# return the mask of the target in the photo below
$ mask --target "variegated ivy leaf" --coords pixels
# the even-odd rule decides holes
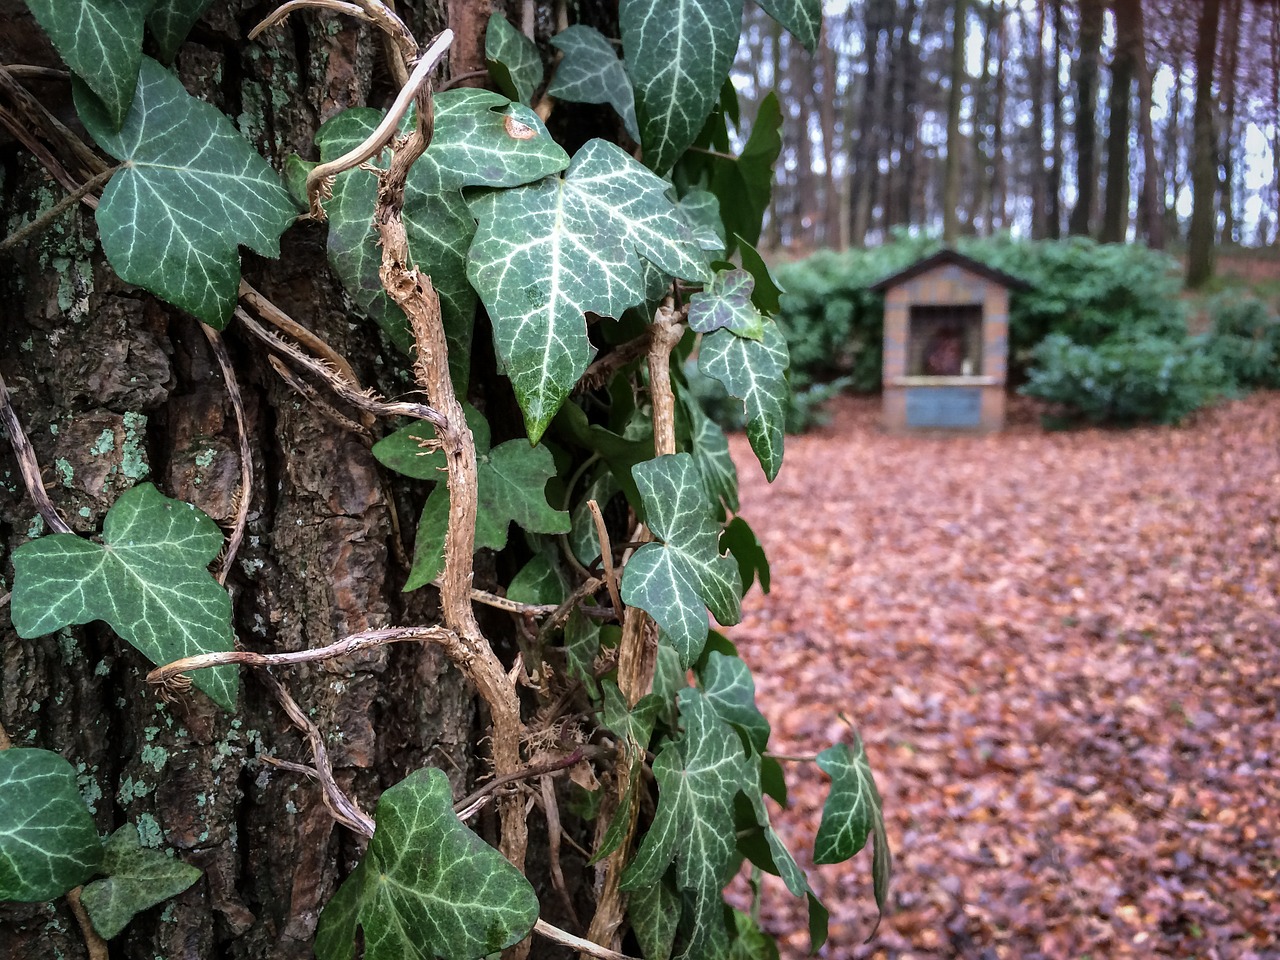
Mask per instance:
[[[107,512],[99,545],[72,534],[54,534],[23,544],[12,553],[15,575],[11,604],[12,622],[20,637],[44,636],[69,625],[102,620],[157,665],[198,654],[230,651],[233,647],[230,597],[206,569],[222,548],[223,536],[216,523],[193,506],[164,496],[149,482],[126,491]],[[239,674],[233,665],[193,671],[192,682],[228,711],[235,708]]]
[[[156,0],[26,0],[31,12],[48,35],[59,55],[76,76],[82,79],[98,100],[111,130],[118,130],[124,122],[134,98],[142,56],[143,30],[147,15]]]
[[[633,83],[645,165],[664,175],[695,140],[717,100],[718,93],[731,68],[739,40],[743,0],[621,0],[619,18],[627,69]]]
[[[679,452],[639,464],[632,470],[645,508],[648,527],[661,542],[645,544],[630,559],[622,572],[621,597],[625,604],[641,608],[653,617],[688,667],[698,658],[707,638],[707,607],[722,625],[736,623],[740,615],[740,579],[734,559],[718,553],[719,531],[691,455]]]
[[[538,918],[539,902],[531,884],[504,857],[465,826],[453,812],[449,778],[439,769],[421,769],[384,792],[377,803],[375,832],[360,863],[321,912],[314,948],[319,960],[353,960],[357,928],[362,929],[365,960],[471,960],[493,954],[525,938]]]
[[[822,0],[757,0],[760,6],[802,43],[805,49],[812,53],[816,48],[822,17]]]
[[[664,881],[635,891],[628,899],[627,911],[629,919],[645,960],[669,960],[673,949],[680,919],[682,902],[680,895]]]
[[[600,560],[601,548],[597,530],[588,503],[594,499],[603,512],[613,497],[620,493],[621,489],[612,473],[604,469],[585,489],[578,503],[571,512],[571,530],[569,536],[569,544],[579,562],[588,567]]]
[[[823,815],[815,841],[814,858],[817,864],[837,863],[849,859],[862,849],[877,820],[882,820],[881,801],[861,738],[855,735],[854,747],[839,743],[821,752],[817,759],[818,766],[832,778],[831,791],[823,809]]]
[[[651,738],[654,725],[665,705],[662,699],[651,693],[644,696],[632,707],[628,707],[617,685],[609,680],[602,683],[603,701],[600,717],[606,728],[625,740],[633,741],[642,747],[647,747]]]
[[[126,824],[111,835],[103,844],[104,856],[101,871],[106,877],[86,885],[82,892],[82,902],[97,932],[105,939],[111,939],[120,933],[136,914],[184,891],[201,876],[202,871],[160,851],[141,846],[135,824]]]
[[[690,190],[682,197],[677,206],[693,234],[695,240],[701,248],[711,254],[719,254],[726,249],[725,229],[721,218],[719,201],[715,194],[708,190],[697,188]]]
[[[99,102],[78,85],[74,95],[80,119],[99,146],[122,162],[122,168],[109,180],[96,214],[104,252],[120,279],[136,284],[221,330],[236,304],[240,277],[239,244],[267,257],[279,256],[279,237],[295,218],[295,208],[277,175],[216,108],[189,95],[179,80],[153,59],[143,58],[131,109],[119,130]]]
[[[622,876],[622,890],[639,890],[659,882],[673,859],[676,863],[676,886],[694,896],[692,926],[684,958],[721,957],[728,947],[720,893],[734,865],[734,796],[750,783],[750,774],[739,739],[717,716],[700,692],[688,688],[678,694],[680,722],[685,734],[677,741],[664,745],[652,766],[659,788],[658,804],[653,821],[635,857]]]
[[[0,752],[0,901],[38,902],[57,898],[95,874],[104,856],[94,822],[80,794],[74,767],[58,754],[43,749],[11,748]]]
[[[181,43],[185,40],[191,29],[210,5],[213,0],[158,0],[147,16],[147,25],[156,42],[162,60],[166,62],[172,61]]]
[[[527,105],[543,79],[544,69],[541,57],[535,44],[508,21],[502,13],[494,12],[488,21],[485,39],[485,52],[488,69],[499,89],[508,97]]]
[[[793,896],[802,897],[811,891],[806,875],[771,824],[770,816],[764,798],[762,771],[763,758],[758,754],[752,754],[746,761],[750,771],[749,784],[742,792],[750,803],[760,833],[739,838],[740,847],[756,865],[782,878],[786,887]],[[765,842],[762,850],[758,845],[761,839]]]
[[[477,459],[477,515],[475,529],[475,549],[504,549],[512,521],[532,533],[567,533],[571,527],[568,512],[551,507],[546,500],[545,485],[557,472],[551,452],[545,446],[533,447],[524,439],[511,440],[491,449],[489,424],[475,408],[468,406],[464,411],[474,439]],[[407,476],[437,482],[424,506],[415,543],[414,563],[404,590],[412,590],[436,580],[444,566],[444,536],[447,526],[450,502],[442,452],[430,449],[435,435],[431,426],[418,422],[401,429],[375,444],[372,451],[381,464]]]
[[[892,868],[892,859],[885,827],[881,801],[861,738],[855,734],[853,750],[841,743],[822,751],[817,758],[818,766],[832,778],[831,791],[825,804],[814,848],[814,863],[819,864],[837,863],[853,857],[865,844],[869,834],[873,837],[873,859],[872,866],[873,892],[882,918],[887,900]]]
[[[610,104],[621,118],[628,135],[638,143],[640,136],[636,119],[634,93],[625,68],[613,44],[594,28],[574,24],[553,37],[550,43],[564,53],[547,92],[555,98],[577,103]]]
[[[740,658],[712,650],[709,654],[706,665],[701,674],[700,681],[706,698],[721,720],[733,727],[742,738],[746,748],[757,753],[763,753],[771,732],[770,724],[756,707],[754,681],[749,668]]]
[[[785,407],[788,388],[785,375],[789,362],[786,340],[775,323],[765,325],[763,341],[742,338],[727,330],[717,331],[704,337],[700,346],[698,364],[700,372],[722,383],[730,395],[743,401],[747,422],[747,433],[751,446],[770,481],[775,478],[782,463],[785,426]]]
[[[703,291],[693,295],[689,303],[688,320],[692,330],[704,333],[725,329],[752,340],[763,340],[765,319],[752,302],[753,278],[745,269],[718,270],[708,287]]]
[[[406,186],[403,216],[414,263],[431,277],[441,301],[442,318],[449,347],[450,368],[456,388],[465,388],[476,297],[466,276],[466,253],[475,232],[475,222],[462,197],[463,186],[511,187],[562,170],[569,160],[534,112],[490,91],[459,88],[435,96],[435,124],[431,145],[411,170]],[[338,175],[326,207],[329,223],[328,251],[331,264],[357,306],[384,328],[401,349],[407,352],[413,342],[404,316],[383,290],[379,277],[381,250],[372,222],[376,200],[376,179],[366,171],[354,170]],[[383,118],[381,111],[354,107],[324,123],[316,136],[323,160],[335,159],[366,138]]]
[[[705,259],[666,194],[670,186],[632,159],[621,147],[593,138],[574,156],[566,175],[509,190],[484,193],[470,204],[481,224],[469,253],[468,275],[491,316],[497,351],[523,410],[529,436],[536,443],[584,371],[592,353],[584,318],[587,311],[612,318],[645,299],[645,259],[672,277],[702,281],[709,279]]]

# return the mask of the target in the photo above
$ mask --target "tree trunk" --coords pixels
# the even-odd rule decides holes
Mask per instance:
[[[967,0],[954,0],[950,58],[950,84],[948,92],[947,108],[946,158],[942,199],[944,222],[944,242],[951,243],[957,239],[961,223],[959,207],[961,150],[960,131],[960,119],[965,71],[964,56],[967,10]]]
[[[1156,150],[1157,146],[1152,117],[1154,96],[1151,70],[1146,52],[1146,36],[1142,6],[1138,2],[1134,7],[1137,58],[1136,64],[1139,100],[1139,127],[1143,150],[1143,169],[1141,215],[1141,226],[1148,245],[1154,249],[1163,249],[1165,244],[1164,181]]]
[[[819,110],[822,133],[825,174],[823,182],[823,197],[824,201],[822,238],[826,247],[841,248],[841,211],[842,205],[835,172],[836,148],[836,92],[837,74],[834,53],[831,46],[828,23],[824,21],[820,34],[818,51],[821,70],[821,94],[819,102]]]
[[[1112,63],[1112,77],[1107,152],[1107,170],[1101,238],[1103,242],[1121,243],[1126,240],[1129,227],[1131,102],[1133,84],[1140,47],[1136,21],[1140,14],[1133,0],[1113,0],[1112,7],[1116,24],[1116,45]]]
[[[1052,98],[1051,102],[1052,142],[1047,184],[1048,226],[1047,236],[1051,239],[1060,239],[1062,229],[1063,135],[1064,119],[1062,83],[1059,76],[1066,29],[1062,4],[1064,0],[1050,0],[1053,4],[1053,34],[1051,84]]]
[[[1046,77],[1044,43],[1047,22],[1046,13],[1046,0],[1037,0],[1033,51],[1033,59],[1030,65],[1032,102],[1031,161],[1030,195],[1031,199],[1031,236],[1035,241],[1048,236],[1048,207],[1045,138],[1045,83]]]
[[[1212,276],[1217,194],[1219,185],[1217,147],[1214,125],[1213,77],[1216,52],[1220,5],[1219,0],[1203,0],[1196,50],[1196,97],[1194,109],[1193,186],[1193,211],[1188,235],[1187,286],[1193,289],[1199,288]]]
[[[1222,119],[1220,155],[1222,170],[1220,202],[1222,213],[1221,244],[1230,244],[1238,240],[1235,201],[1238,195],[1236,189],[1236,145],[1238,132],[1236,120],[1237,114],[1236,94],[1239,69],[1242,5],[1239,0],[1225,0],[1222,19],[1222,39],[1223,61],[1220,82],[1220,101],[1223,115]]]
[[[1075,134],[1077,159],[1077,199],[1069,220],[1069,232],[1073,235],[1090,235],[1097,194],[1097,109],[1099,70],[1098,62],[1103,30],[1103,0],[1080,0],[1080,15],[1079,55],[1076,63],[1075,80],[1077,94]]]
[[[243,672],[238,714],[223,713],[194,691],[167,705],[143,679],[151,664],[99,623],[35,640],[20,639],[0,609],[0,720],[15,744],[58,751],[76,766],[100,833],[134,822],[145,839],[204,871],[184,894],[138,916],[110,946],[114,960],[307,959],[320,910],[362,849],[355,836],[337,827],[312,780],[264,762],[268,756],[310,765],[308,742],[288,722],[257,674]],[[92,211],[78,205],[37,239],[12,251],[0,272],[0,369],[62,515],[83,535],[94,534],[116,497],[144,479],[223,522],[232,519],[239,472],[236,421],[221,372],[196,321],[117,279],[100,254]],[[399,592],[407,570],[396,560],[394,514],[406,536],[413,530],[412,492],[389,487],[364,440],[329,421],[275,375],[258,346],[233,323],[223,335],[244,399],[254,463],[249,531],[229,580],[238,641],[251,650],[289,651],[328,644],[363,628],[434,621],[433,591]],[[277,168],[290,152],[315,158],[313,137],[319,123],[351,105],[385,104],[392,88],[378,38],[352,18],[306,10],[249,45],[243,34],[267,8],[248,0],[214,4],[176,58],[186,87],[226,111]],[[397,644],[275,675],[325,734],[338,782],[371,812],[380,791],[425,764],[440,767],[466,793],[485,751],[472,692],[434,646]],[[245,278],[349,359],[361,381],[392,397],[414,388],[372,324],[352,322],[347,299],[326,264],[324,227],[305,223],[287,232],[280,262],[244,256]],[[87,958],[86,946],[64,899],[51,904],[0,904],[0,958]],[[0,129],[0,222],[22,224],[63,195],[35,158]],[[20,0],[0,0],[0,61],[62,66]],[[0,595],[13,583],[9,553],[42,527],[22,485],[0,483]],[[41,79],[28,82],[41,102],[66,122],[74,118],[68,83]],[[443,0],[400,5],[423,40],[446,21]],[[0,443],[0,473],[19,476],[9,443]],[[512,641],[500,619],[489,635]]]

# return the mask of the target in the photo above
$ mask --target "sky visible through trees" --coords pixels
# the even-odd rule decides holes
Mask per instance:
[[[754,5],[746,13],[734,81],[743,100],[743,133],[748,130],[760,97],[776,85],[785,105],[783,150],[764,245],[806,247],[875,244],[900,227],[942,233],[948,208],[956,213],[955,233],[986,234],[1002,230],[1037,238],[1082,234],[1181,249],[1190,238],[1196,161],[1208,164],[1215,244],[1275,245],[1280,234],[1280,0],[828,0],[821,46],[811,56]],[[1196,137],[1197,76],[1209,73],[1211,129]],[[946,171],[949,151],[957,169],[954,202],[950,202]],[[1218,24],[1211,46],[1200,43],[1210,22]],[[963,56],[952,56],[958,36]]]

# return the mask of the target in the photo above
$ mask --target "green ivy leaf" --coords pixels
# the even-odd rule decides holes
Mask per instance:
[[[465,186],[510,187],[562,170],[569,160],[534,112],[490,91],[459,88],[435,96],[435,123],[431,145],[411,170],[406,184],[403,216],[413,261],[431,277],[441,301],[442,318],[448,342],[451,373],[456,388],[466,385],[470,362],[470,344],[476,296],[466,276],[466,254],[477,227],[461,193]],[[400,349],[408,353],[413,341],[404,315],[386,294],[380,282],[381,247],[372,223],[376,202],[377,180],[365,170],[351,170],[337,176],[327,208],[329,223],[328,252],[331,265],[357,306],[385,330]],[[364,140],[382,120],[383,112],[357,107],[344,111],[322,125],[315,138],[323,160],[333,160]]]
[[[528,105],[544,76],[544,67],[536,45],[499,12],[493,12],[487,24],[485,42],[486,62],[491,75],[502,93],[514,100]]]
[[[492,318],[496,347],[524,413],[529,436],[536,443],[584,371],[592,353],[584,318],[587,311],[614,318],[645,299],[646,288],[642,257],[671,276],[698,281],[709,279],[704,259],[666,194],[670,186],[640,165],[617,146],[594,138],[575,155],[565,176],[509,190],[482,194],[471,205],[481,224],[470,251],[468,274]]]
[[[477,510],[475,548],[500,550],[506,546],[510,524],[514,522],[527,531],[538,533],[567,533],[571,527],[569,513],[550,507],[545,494],[546,482],[557,474],[553,456],[546,446],[533,447],[524,439],[511,440],[491,449],[489,424],[474,407],[467,406],[464,411],[474,439],[477,458]],[[372,452],[381,464],[404,475],[433,482],[445,480],[443,455],[437,450],[428,450],[435,433],[431,426],[420,421],[399,430],[375,444]],[[444,560],[443,539],[447,524],[450,500],[446,482],[438,482],[427,499],[419,524],[413,565],[406,591],[432,582],[442,572]]]
[[[206,569],[222,548],[223,534],[213,521],[190,504],[164,497],[148,482],[126,491],[107,512],[100,545],[70,534],[50,535],[21,545],[13,553],[15,576],[11,604],[12,623],[20,636],[30,638],[46,635],[69,625],[102,620],[157,665],[197,654],[230,651],[233,647],[230,597]],[[193,683],[227,711],[235,708],[238,684],[237,668],[228,665],[192,672]]]
[[[571,512],[571,530],[569,536],[569,543],[574,555],[579,562],[588,567],[600,560],[601,550],[598,534],[588,503],[594,499],[602,511],[606,510],[610,502],[621,490],[616,478],[608,469],[603,469],[587,486],[577,504]]]
[[[104,856],[95,825],[77,786],[75,769],[58,754],[42,749],[13,748],[0,752],[0,900],[36,902],[57,898],[95,874]]]
[[[741,911],[733,909],[734,933],[727,960],[778,960],[779,955],[776,941],[761,929],[751,917]]]
[[[680,654],[660,632],[652,691],[664,704],[663,719],[670,724],[675,724],[675,699],[679,691],[689,686],[686,667],[682,664]]]
[[[685,955],[688,959],[722,955],[728,947],[720,893],[734,864],[734,795],[750,781],[741,744],[730,728],[721,723],[700,692],[687,688],[678,695],[680,718],[686,732],[680,740],[663,746],[652,766],[659,785],[658,807],[634,860],[623,873],[621,889],[638,890],[658,883],[674,858],[678,888],[694,895],[693,925]]]
[[[818,864],[838,863],[850,858],[862,849],[877,820],[882,820],[881,801],[861,738],[856,735],[853,751],[845,744],[839,743],[821,752],[817,758],[818,766],[832,778],[831,791],[825,804],[814,848],[814,862]]]
[[[365,960],[469,960],[487,956],[522,940],[538,918],[539,904],[532,886],[503,856],[468,829],[454,814],[448,777],[439,769],[422,769],[382,793],[376,809],[376,828],[362,861],[322,911],[314,945],[318,960],[352,960],[357,927],[362,928]]]
[[[601,717],[604,727],[625,740],[633,740],[643,748],[649,744],[655,723],[665,706],[663,699],[651,693],[641,697],[634,707],[628,707],[617,685],[609,680],[602,683],[603,701]]]
[[[570,587],[558,563],[555,551],[546,549],[545,545],[513,577],[507,589],[507,597],[515,602],[540,605],[562,603],[568,594]]]
[[[770,723],[756,708],[754,680],[749,668],[740,658],[711,651],[700,679],[706,699],[721,720],[733,727],[742,738],[744,747],[757,753],[764,753],[771,731]]]
[[[782,148],[782,111],[776,95],[770,92],[760,103],[749,138],[736,159],[715,155],[690,153],[682,164],[695,178],[705,180],[719,201],[719,208],[727,235],[731,239],[728,252],[732,253],[736,244],[743,240],[750,244],[758,243],[764,215],[770,203],[775,164]],[[716,148],[720,152],[728,147],[724,145]]]
[[[777,281],[755,247],[740,236],[736,236],[736,241],[743,268],[751,274],[754,280],[752,299],[757,308],[766,314],[777,315],[781,309],[781,296],[785,291]]]
[[[752,768],[751,785],[742,792],[750,803],[756,823],[760,830],[766,845],[764,851],[752,851],[752,862],[771,873],[780,876],[788,890],[796,897],[803,897],[810,889],[807,878],[782,840],[772,826],[770,816],[764,800],[762,758],[757,754],[746,761]],[[742,843],[743,849],[749,849],[751,845]]]
[[[646,511],[648,526],[661,542],[644,544],[623,568],[621,600],[648,612],[663,630],[686,666],[696,661],[708,633],[707,607],[721,624],[736,623],[740,615],[740,581],[735,562],[718,551],[719,532],[691,455],[682,453],[661,457],[638,465],[632,470]]]
[[[736,516],[727,525],[721,536],[720,547],[734,557],[737,562],[745,594],[754,581],[758,579],[763,593],[768,594],[770,586],[770,571],[768,559],[761,545],[749,525],[740,516]]]
[[[633,82],[645,164],[660,173],[666,173],[697,137],[717,100],[717,93],[728,76],[739,41],[743,0],[622,0],[619,19],[628,72]]]
[[[627,909],[629,919],[645,960],[669,960],[673,948],[681,914],[681,897],[664,881],[638,890],[629,897]]]
[[[136,825],[126,824],[111,835],[104,843],[104,857],[101,870],[107,877],[86,885],[82,892],[82,902],[97,932],[106,940],[117,936],[136,914],[184,891],[201,876],[201,870],[159,851],[142,847],[139,841]]]
[[[810,892],[806,895],[808,910],[808,927],[810,938],[810,955],[815,956],[828,939],[829,912],[814,893]]]
[[[709,286],[703,291],[693,295],[690,300],[688,316],[689,327],[698,332],[709,333],[723,329],[753,340],[762,340],[764,333],[764,318],[752,302],[753,278],[745,269],[718,270]]]
[[[598,31],[588,26],[576,25],[567,28],[551,39],[551,44],[564,53],[547,92],[555,98],[575,103],[610,104],[621,118],[628,135],[639,144],[640,136],[636,119],[634,93],[625,68],[612,43]]]
[[[27,0],[27,4],[37,21],[49,36],[60,57],[93,93],[105,114],[111,130],[118,130],[124,122],[134,98],[142,56],[143,29],[148,12],[156,0]]]
[[[677,206],[693,234],[695,241],[708,253],[717,254],[726,250],[726,239],[718,199],[714,193],[700,188],[695,188],[688,191],[681,199]]]
[[[147,25],[156,42],[161,61],[172,62],[180,46],[204,12],[213,0],[159,0],[147,15]]]
[[[564,647],[569,674],[582,682],[591,696],[595,697],[597,689],[593,668],[601,646],[601,625],[590,619],[576,608],[567,618],[564,629]]]
[[[817,758],[818,766],[832,778],[831,790],[824,807],[814,847],[814,863],[819,864],[837,863],[849,859],[862,849],[869,835],[873,838],[873,891],[881,917],[884,913],[892,871],[892,858],[883,817],[882,805],[862,740],[855,733],[853,749],[841,742],[821,752]]]
[[[626,789],[621,800],[597,849],[588,863],[592,865],[601,861],[618,849],[625,838],[630,817],[630,811],[635,801],[637,783],[642,781],[641,762],[637,760],[632,766]]]
[[[555,418],[557,429],[574,442],[600,455],[609,468],[612,476],[632,506],[639,510],[643,507],[632,473],[633,467],[652,458],[653,444],[651,432],[640,438],[625,437],[589,421],[584,411],[575,404],[565,404]],[[592,526],[590,535],[595,544],[592,559],[599,554],[599,546]]]
[[[812,53],[816,49],[822,16],[822,0],[757,0],[760,6],[802,43],[805,49]]]
[[[704,337],[700,348],[698,366],[702,373],[721,382],[729,394],[743,401],[747,419],[747,437],[769,481],[775,478],[782,464],[785,426],[785,405],[788,387],[784,376],[789,363],[786,340],[775,323],[766,324],[763,340],[759,342],[738,337],[729,331],[718,331]]]
[[[689,447],[706,493],[710,502],[721,507],[717,512],[717,519],[723,519],[725,508],[733,512],[739,510],[738,482],[736,467],[731,457],[727,438],[722,428],[706,415],[698,401],[682,390],[680,397],[690,421],[690,440]]]
[[[104,252],[117,274],[127,283],[136,284],[216,328],[223,328],[236,303],[240,278],[239,244],[267,257],[279,256],[279,237],[295,218],[295,207],[276,174],[216,108],[187,94],[180,81],[154,60],[143,58],[132,106],[119,131],[100,103],[77,85],[74,96],[80,119],[99,146],[124,164],[105,188],[96,216]]]

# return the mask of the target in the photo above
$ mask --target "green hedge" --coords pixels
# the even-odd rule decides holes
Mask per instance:
[[[1095,424],[1176,423],[1230,390],[1230,380],[1221,362],[1184,336],[1180,339],[1159,337],[1116,335],[1095,346],[1077,344],[1064,334],[1054,333],[1045,338],[1034,351],[1035,364],[1021,392],[1051,402],[1058,409],[1048,418],[1050,425],[1066,425],[1082,419]]]

